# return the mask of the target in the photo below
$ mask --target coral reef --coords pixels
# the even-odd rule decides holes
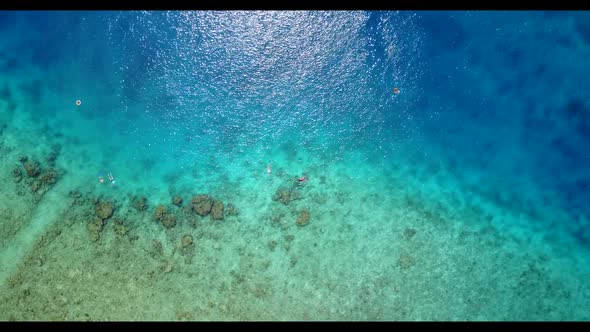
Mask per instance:
[[[35,177],[39,175],[40,171],[40,166],[38,162],[36,161],[31,161],[27,160],[29,161],[24,162],[23,166],[24,166],[27,176],[31,177]]]
[[[22,163],[27,177],[25,178],[20,167],[15,167],[11,173],[14,182],[19,183],[24,180],[24,186],[28,186],[32,193],[35,194],[32,198],[34,202],[38,202],[41,198],[58,180],[58,172],[52,168],[48,168],[44,172],[39,162],[31,159],[24,155],[19,155],[18,160]],[[22,189],[18,188],[16,189],[23,195]]]
[[[217,200],[215,200],[212,207],[211,212],[211,218],[215,220],[223,220],[224,214],[224,207],[222,202]]]
[[[95,210],[95,212],[96,216],[102,220],[105,220],[112,216],[114,210],[114,206],[112,202],[108,201],[103,201],[105,202],[100,202],[96,205]]]
[[[202,216],[205,216],[210,213],[211,209],[213,205],[212,199],[207,195],[201,194],[193,197],[192,201],[191,199],[191,204],[193,211]]]
[[[169,228],[176,226],[176,216],[173,214],[168,212],[168,210],[164,205],[160,204],[155,208],[154,215],[154,219],[162,223],[164,227]]]
[[[300,226],[306,226],[309,222],[311,217],[310,213],[307,209],[303,209],[300,213],[296,221],[296,224]]]

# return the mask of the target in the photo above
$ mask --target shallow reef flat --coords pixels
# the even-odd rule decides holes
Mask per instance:
[[[559,256],[546,241],[526,241],[491,219],[519,218],[512,211],[504,211],[491,215],[482,208],[462,204],[455,198],[454,205],[410,190],[383,184],[383,179],[342,181],[342,174],[302,185],[287,175],[275,185],[276,191],[243,191],[235,204],[204,193],[170,195],[169,201],[153,201],[147,196],[130,195],[124,200],[73,188],[63,198],[59,214],[33,242],[30,249],[2,286],[0,311],[4,320],[417,320],[521,320],[572,319],[576,306],[584,306],[590,288],[580,278],[581,262],[573,257]]]

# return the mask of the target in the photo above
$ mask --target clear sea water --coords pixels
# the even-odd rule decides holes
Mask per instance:
[[[0,15],[0,208],[0,320],[324,320],[590,320],[590,12],[487,11],[392,12],[336,11],[134,11],[64,12],[2,11]],[[195,196],[201,194],[223,204],[222,220],[199,215]],[[175,223],[172,227],[157,215],[161,204]],[[137,208],[138,197],[145,197],[145,209]],[[27,173],[37,161],[40,174]]]

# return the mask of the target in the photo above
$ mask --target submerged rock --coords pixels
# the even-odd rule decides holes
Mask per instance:
[[[155,259],[156,259],[164,255],[164,250],[163,246],[161,242],[157,240],[152,240],[151,244],[148,250],[149,256]]]
[[[186,206],[182,207],[182,211],[184,215],[189,216],[193,214],[193,212],[192,205],[190,204],[188,205],[184,205]]]
[[[163,218],[162,223],[166,228],[171,228],[175,226],[176,224],[176,218],[174,214],[165,214]]]
[[[48,154],[46,159],[49,165],[51,166],[55,166],[55,162],[61,151],[61,145],[57,144],[53,146],[52,149],[49,154]]]
[[[411,256],[403,254],[403,255],[400,256],[399,262],[398,262],[400,267],[405,270],[405,269],[409,269],[411,267],[415,264],[414,260]]]
[[[168,262],[164,265],[162,265],[162,272],[165,273],[169,273],[173,270],[173,266],[172,262]]]
[[[211,212],[211,218],[217,220],[222,220],[224,216],[224,207],[222,202],[221,201],[215,200],[212,207]]]
[[[290,202],[291,198],[291,190],[279,189],[275,194],[272,199],[274,200],[272,201],[278,201],[286,205]]]
[[[124,221],[121,219],[117,218],[114,222],[114,230],[116,235],[121,237],[126,235],[128,233],[128,229],[127,226],[124,225]]]
[[[303,209],[299,215],[296,222],[298,226],[306,226],[309,222],[311,217],[310,213],[307,209]]]
[[[172,203],[177,206],[181,206],[183,202],[183,199],[179,196],[175,196],[173,199]]]
[[[295,238],[294,235],[286,235],[284,238],[283,246],[285,250],[289,251],[291,247],[291,245]]]
[[[325,204],[328,202],[328,198],[326,195],[318,194],[314,194],[313,196],[312,194],[312,198],[314,202],[314,203],[319,204]]]
[[[69,192],[69,196],[71,199],[71,206],[76,205],[82,205],[84,204],[86,200],[84,198],[83,200],[82,194],[78,191],[71,191]]]
[[[88,223],[88,229],[91,241],[94,242],[98,241],[100,237],[100,234],[103,228],[104,224],[103,220],[99,218],[95,218],[92,222]]]
[[[126,235],[128,231],[127,227],[124,225],[115,225],[114,228],[115,233],[117,236],[121,236],[121,237]]]
[[[12,174],[13,179],[15,183],[19,183],[22,179],[22,170],[21,172],[20,168],[17,167],[13,169]]]
[[[105,220],[112,216],[114,209],[113,203],[109,201],[105,201],[107,202],[101,202],[97,204],[95,208],[95,212],[96,216],[102,220]]]
[[[22,163],[25,163],[28,159],[29,158],[25,155],[21,155],[18,157],[18,161]]]
[[[42,183],[49,186],[55,184],[55,183],[57,180],[57,173],[52,169],[50,169],[41,174],[40,179]]]
[[[207,195],[200,194],[202,195],[197,195],[192,198],[191,204],[193,211],[202,216],[205,216],[210,213],[211,210],[213,205],[212,199]]]
[[[30,186],[32,192],[36,193],[41,187],[42,184],[40,180],[37,179],[32,182]]]
[[[24,164],[24,166],[26,173],[29,177],[35,177],[39,175],[40,171],[40,166],[38,162],[34,161],[26,161]]]
[[[272,199],[274,200],[272,201],[278,201],[286,205],[287,205],[292,201],[301,198],[300,194],[296,191],[291,189],[279,188],[276,192]]]
[[[143,211],[147,209],[147,200],[145,196],[140,196],[142,197],[136,196],[135,196],[132,201],[132,206],[136,209],[140,211]]]
[[[154,218],[158,221],[162,221],[164,217],[167,213],[167,210],[165,206],[161,204],[159,204],[155,209],[154,214]]]
[[[46,161],[47,159],[47,163],[51,166],[55,166],[56,158],[57,160],[58,154],[55,152],[50,152],[47,156]]]
[[[412,228],[406,228],[403,233],[404,237],[409,240],[411,238],[416,234],[416,230]]]
[[[229,203],[227,204],[226,215],[229,216],[236,216],[239,214],[239,210],[231,203]]]
[[[182,242],[182,247],[184,248],[188,247],[193,244],[193,239],[191,235],[187,234],[183,236],[182,239],[181,244]]]

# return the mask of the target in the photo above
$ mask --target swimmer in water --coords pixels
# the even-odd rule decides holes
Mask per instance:
[[[112,185],[113,184],[114,186],[115,182],[114,177],[112,175],[110,171],[108,174],[109,179]]]
[[[97,176],[99,177],[99,183],[102,184],[104,183],[104,179],[102,175]]]
[[[305,182],[307,180],[305,176],[303,176],[297,180],[300,182]]]
[[[271,169],[270,164],[267,164],[267,173],[270,174],[271,173]]]

